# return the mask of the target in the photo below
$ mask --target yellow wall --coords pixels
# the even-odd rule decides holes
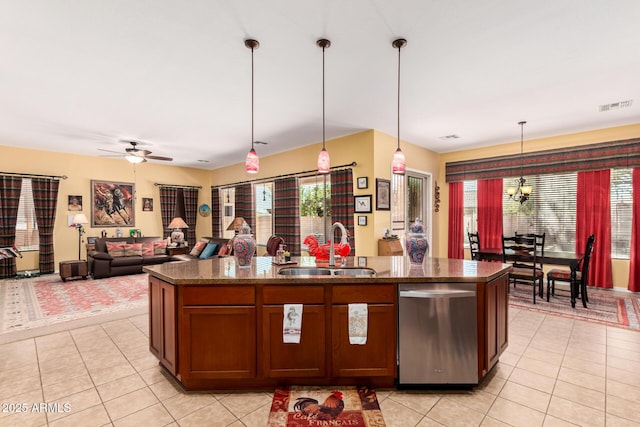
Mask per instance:
[[[640,136],[640,124],[629,125],[617,127],[530,140],[524,140],[524,152],[532,152],[549,149],[577,146],[603,142],[636,138]],[[448,187],[445,183],[446,163],[450,162],[484,158],[520,153],[520,141],[476,149],[453,152],[440,155],[439,181],[441,185],[441,214],[447,214],[449,205],[449,196]],[[626,289],[628,284],[629,260],[613,260],[613,278],[614,286]],[[439,252],[446,257],[448,237],[448,222],[445,218],[438,230]]]
[[[391,179],[391,161],[397,146],[397,138],[375,130],[367,130],[358,133],[330,140],[325,142],[333,166],[357,162],[357,166],[353,168],[354,188],[354,195],[372,195],[372,214],[356,214],[354,217],[356,245],[356,256],[377,256],[377,242],[383,235],[382,228],[390,228],[390,211],[375,211],[376,201],[376,178]],[[211,177],[213,183],[220,185],[252,179],[260,179],[285,174],[317,169],[317,157],[322,145],[318,143],[270,156],[260,157],[260,170],[257,175],[247,176],[243,162],[212,171]],[[433,174],[434,178],[438,176],[438,154],[403,141],[402,148],[406,155],[408,168]],[[368,189],[358,189],[356,183],[358,177],[368,177]],[[357,226],[357,215],[367,216],[367,226]],[[437,226],[437,215],[435,215],[433,228]]]
[[[67,216],[74,213],[67,210],[68,195],[81,195],[83,199],[83,211],[91,222],[90,207],[90,180],[99,180],[135,183],[135,227],[146,236],[162,236],[159,189],[154,183],[202,186],[199,195],[199,203],[210,203],[210,172],[205,170],[178,167],[148,162],[134,166],[123,159],[91,157],[0,146],[0,172],[27,173],[49,175],[65,175],[69,178],[60,180],[59,194],[54,231],[54,245],[56,269],[59,261],[78,259],[78,231],[74,228],[69,228]],[[24,258],[17,261],[18,270],[38,269],[37,253],[26,253]],[[196,236],[211,235],[211,218],[197,216]],[[106,229],[109,236],[114,235],[116,228],[92,227],[88,224],[85,228],[86,232],[85,236],[100,236],[101,230]],[[142,212],[142,197],[154,198],[154,212]],[[128,228],[122,228],[124,235],[128,235]],[[84,245],[81,252],[83,260],[85,257]]]

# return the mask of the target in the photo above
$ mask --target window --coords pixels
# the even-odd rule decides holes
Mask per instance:
[[[570,252],[575,250],[577,180],[577,173],[525,176],[527,182],[533,185],[533,193],[530,199],[522,204],[509,198],[505,191],[503,198],[503,234],[508,235],[526,231],[538,233],[546,233],[545,242],[545,249],[549,251],[565,251]],[[632,212],[632,169],[611,169],[611,212],[612,258],[629,259]],[[464,181],[464,211],[465,231],[474,233],[477,229],[477,181]],[[504,182],[504,189],[513,184],[513,178],[506,178]]]
[[[331,224],[331,191],[329,177],[325,176],[321,178],[315,177],[302,178],[299,180],[300,194],[300,232],[301,240],[312,234],[318,238],[318,242],[322,244],[326,242],[325,233],[325,224]]]
[[[256,242],[259,245],[266,246],[268,240],[273,233],[272,200],[273,182],[266,182],[254,185],[254,201],[256,221],[256,227],[254,231]]]
[[[626,168],[624,169],[611,169],[611,176],[610,200],[611,206],[611,229],[612,251],[612,258],[630,259],[630,244],[632,221],[632,168]]]
[[[19,203],[16,227],[16,247],[21,251],[34,251],[39,250],[39,236],[33,198],[31,180],[27,178],[23,178],[22,182],[22,186]]]

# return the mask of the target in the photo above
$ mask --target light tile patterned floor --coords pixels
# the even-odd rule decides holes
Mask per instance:
[[[505,426],[623,426],[640,425],[640,333],[510,308],[510,344],[497,366],[480,386],[470,391],[446,391],[438,390],[410,391],[376,390],[387,426]],[[148,351],[148,315],[137,315],[132,317],[0,345],[0,426],[266,426],[272,393],[184,393],[161,373],[157,361]],[[38,405],[42,402],[59,403],[59,411],[45,410]],[[20,403],[27,412],[15,412]]]

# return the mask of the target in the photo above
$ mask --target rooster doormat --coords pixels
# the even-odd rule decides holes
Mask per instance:
[[[374,390],[366,387],[345,387],[337,388],[293,386],[289,387],[277,388],[275,391],[268,423],[268,427],[314,427],[323,426],[384,427],[385,425]]]

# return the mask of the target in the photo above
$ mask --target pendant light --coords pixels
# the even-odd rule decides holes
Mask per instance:
[[[398,89],[397,122],[397,149],[394,154],[392,162],[392,173],[400,175],[404,175],[406,166],[405,156],[400,147],[400,54],[401,48],[405,47],[408,40],[400,38],[393,41],[392,46],[398,49]]]
[[[522,204],[528,200],[531,195],[532,191],[532,186],[526,184],[526,180],[523,176],[524,157],[523,156],[523,128],[527,121],[522,121],[517,123],[521,128],[521,174],[520,178],[515,180],[516,187],[507,187],[507,193],[510,199],[517,201]]]
[[[256,174],[259,170],[259,158],[254,148],[254,60],[254,50],[258,48],[260,45],[258,41],[253,39],[247,39],[243,42],[247,48],[251,49],[251,149],[246,156],[245,167],[247,173]]]
[[[322,123],[322,130],[323,134],[322,138],[323,144],[322,149],[318,156],[317,167],[318,173],[327,174],[330,170],[330,157],[325,145],[325,59],[325,49],[331,46],[331,42],[326,39],[318,39],[316,45],[322,48]]]

